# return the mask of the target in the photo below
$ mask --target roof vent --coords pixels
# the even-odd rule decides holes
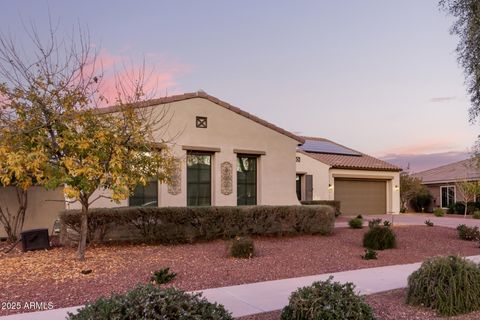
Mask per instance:
[[[199,90],[198,89],[196,93],[197,95],[197,96],[201,94],[206,94],[206,92],[204,90],[200,89]]]

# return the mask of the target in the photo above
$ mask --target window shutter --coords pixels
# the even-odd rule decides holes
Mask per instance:
[[[305,177],[306,179],[305,181],[306,191],[305,195],[306,199],[304,200],[308,201],[312,201],[313,199],[313,175],[306,175]]]

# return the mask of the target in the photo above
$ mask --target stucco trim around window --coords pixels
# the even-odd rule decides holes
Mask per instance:
[[[211,147],[193,146],[182,146],[183,151],[184,150],[191,151],[208,152],[219,152],[222,150],[219,148],[215,147]]]
[[[266,155],[266,152],[264,151],[255,150],[237,149],[233,149],[233,152],[237,154],[254,155]]]

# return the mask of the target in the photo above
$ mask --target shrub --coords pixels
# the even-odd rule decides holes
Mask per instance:
[[[382,250],[396,247],[396,237],[394,233],[391,228],[383,226],[376,226],[368,230],[364,235],[363,242],[363,246],[370,249],[377,250]]]
[[[349,221],[348,223],[351,228],[355,229],[359,229],[363,227],[363,220],[358,218],[354,218],[350,220]]]
[[[462,224],[457,227],[458,234],[460,239],[469,241],[478,240],[480,239],[480,232],[478,227],[477,226],[471,227],[464,225],[466,224]]]
[[[231,242],[229,250],[229,253],[231,257],[240,258],[251,258],[253,257],[255,253],[254,244],[252,239],[248,237],[235,237]]]
[[[382,221],[383,220],[379,218],[377,219],[373,219],[368,222],[368,227],[371,228],[375,227],[380,225]]]
[[[425,212],[430,206],[432,202],[432,197],[428,191],[429,190],[422,190],[422,191],[414,196],[410,201],[410,205],[412,209],[416,212]]]
[[[364,255],[363,254],[362,259],[366,260],[377,259],[377,255],[378,255],[376,251],[371,249],[366,249]]]
[[[430,227],[433,227],[434,225],[434,223],[430,220],[429,219],[424,222],[425,224],[426,225]]]
[[[170,272],[170,268],[167,267],[154,272],[151,277],[151,281],[156,283],[157,284],[163,284],[167,283],[171,281],[176,277],[176,273],[172,272]]]
[[[337,217],[341,215],[341,205],[340,201],[334,200],[311,200],[307,201],[305,200],[300,202],[303,205],[326,205],[331,206],[334,208],[335,212],[335,217]]]
[[[360,214],[356,216],[356,218],[361,219],[363,219],[363,216]]]
[[[125,294],[115,294],[108,298],[101,298],[92,303],[89,303],[76,314],[69,313],[67,318],[71,320],[112,319],[163,319],[167,320],[182,319],[204,319],[233,320],[232,315],[221,306],[215,303],[210,303],[199,294],[188,294],[182,291],[172,288],[163,289],[150,285],[145,286],[139,286],[133,290]]]
[[[472,217],[475,219],[480,219],[480,211],[478,210],[474,212]]]
[[[383,220],[383,225],[386,227],[390,227],[392,224],[390,221],[386,220],[384,222]]]
[[[433,213],[436,217],[443,217],[445,214],[444,210],[440,208],[436,208]]]
[[[463,258],[456,256],[449,256],[447,257],[438,257],[430,259],[424,262],[420,268],[409,276],[408,281],[407,304],[423,306],[436,310],[440,315],[451,316],[466,313],[480,309],[480,269],[478,265]]]
[[[370,306],[364,302],[363,298],[355,293],[355,286],[351,283],[341,284],[338,282],[332,282],[333,276],[324,281],[314,282],[311,286],[303,287],[292,293],[289,299],[289,304],[282,310],[281,319],[284,320],[319,319],[345,319],[368,320],[374,319],[372,310]]]
[[[239,235],[286,235],[309,234],[329,234],[333,232],[335,219],[333,207],[328,206],[311,205],[307,206],[249,206],[227,207],[132,207],[110,208],[91,208],[89,216],[89,232],[101,227],[110,230],[117,229],[121,227],[128,229],[129,240],[136,239],[146,242],[165,243],[187,243],[202,240],[209,240],[221,238],[229,239]],[[80,223],[80,213],[77,209],[63,212],[60,216],[62,223],[71,229],[78,232]]]
[[[448,212],[450,214],[459,214],[463,215],[465,212],[465,204],[462,202],[458,201],[449,207]],[[474,202],[468,202],[467,207],[467,214],[471,214],[478,209],[480,209],[479,204],[480,203]]]

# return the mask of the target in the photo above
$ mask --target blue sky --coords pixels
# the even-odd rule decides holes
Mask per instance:
[[[389,1],[385,0],[345,1],[55,1],[3,1],[0,16],[0,31],[12,33],[19,41],[24,40],[21,21],[33,20],[41,31],[46,28],[49,9],[54,20],[60,19],[60,32],[68,32],[74,22],[89,28],[92,42],[106,58],[117,62],[123,59],[138,60],[144,57],[149,65],[155,65],[155,74],[160,77],[160,94],[196,91],[200,89],[293,132],[305,135],[326,137],[366,153],[385,158],[405,166],[410,162],[412,170],[419,170],[462,158],[474,142],[478,133],[478,125],[469,125],[467,114],[469,101],[465,94],[464,79],[456,60],[455,47],[458,39],[448,33],[452,19],[438,9],[437,1],[423,0]]]

